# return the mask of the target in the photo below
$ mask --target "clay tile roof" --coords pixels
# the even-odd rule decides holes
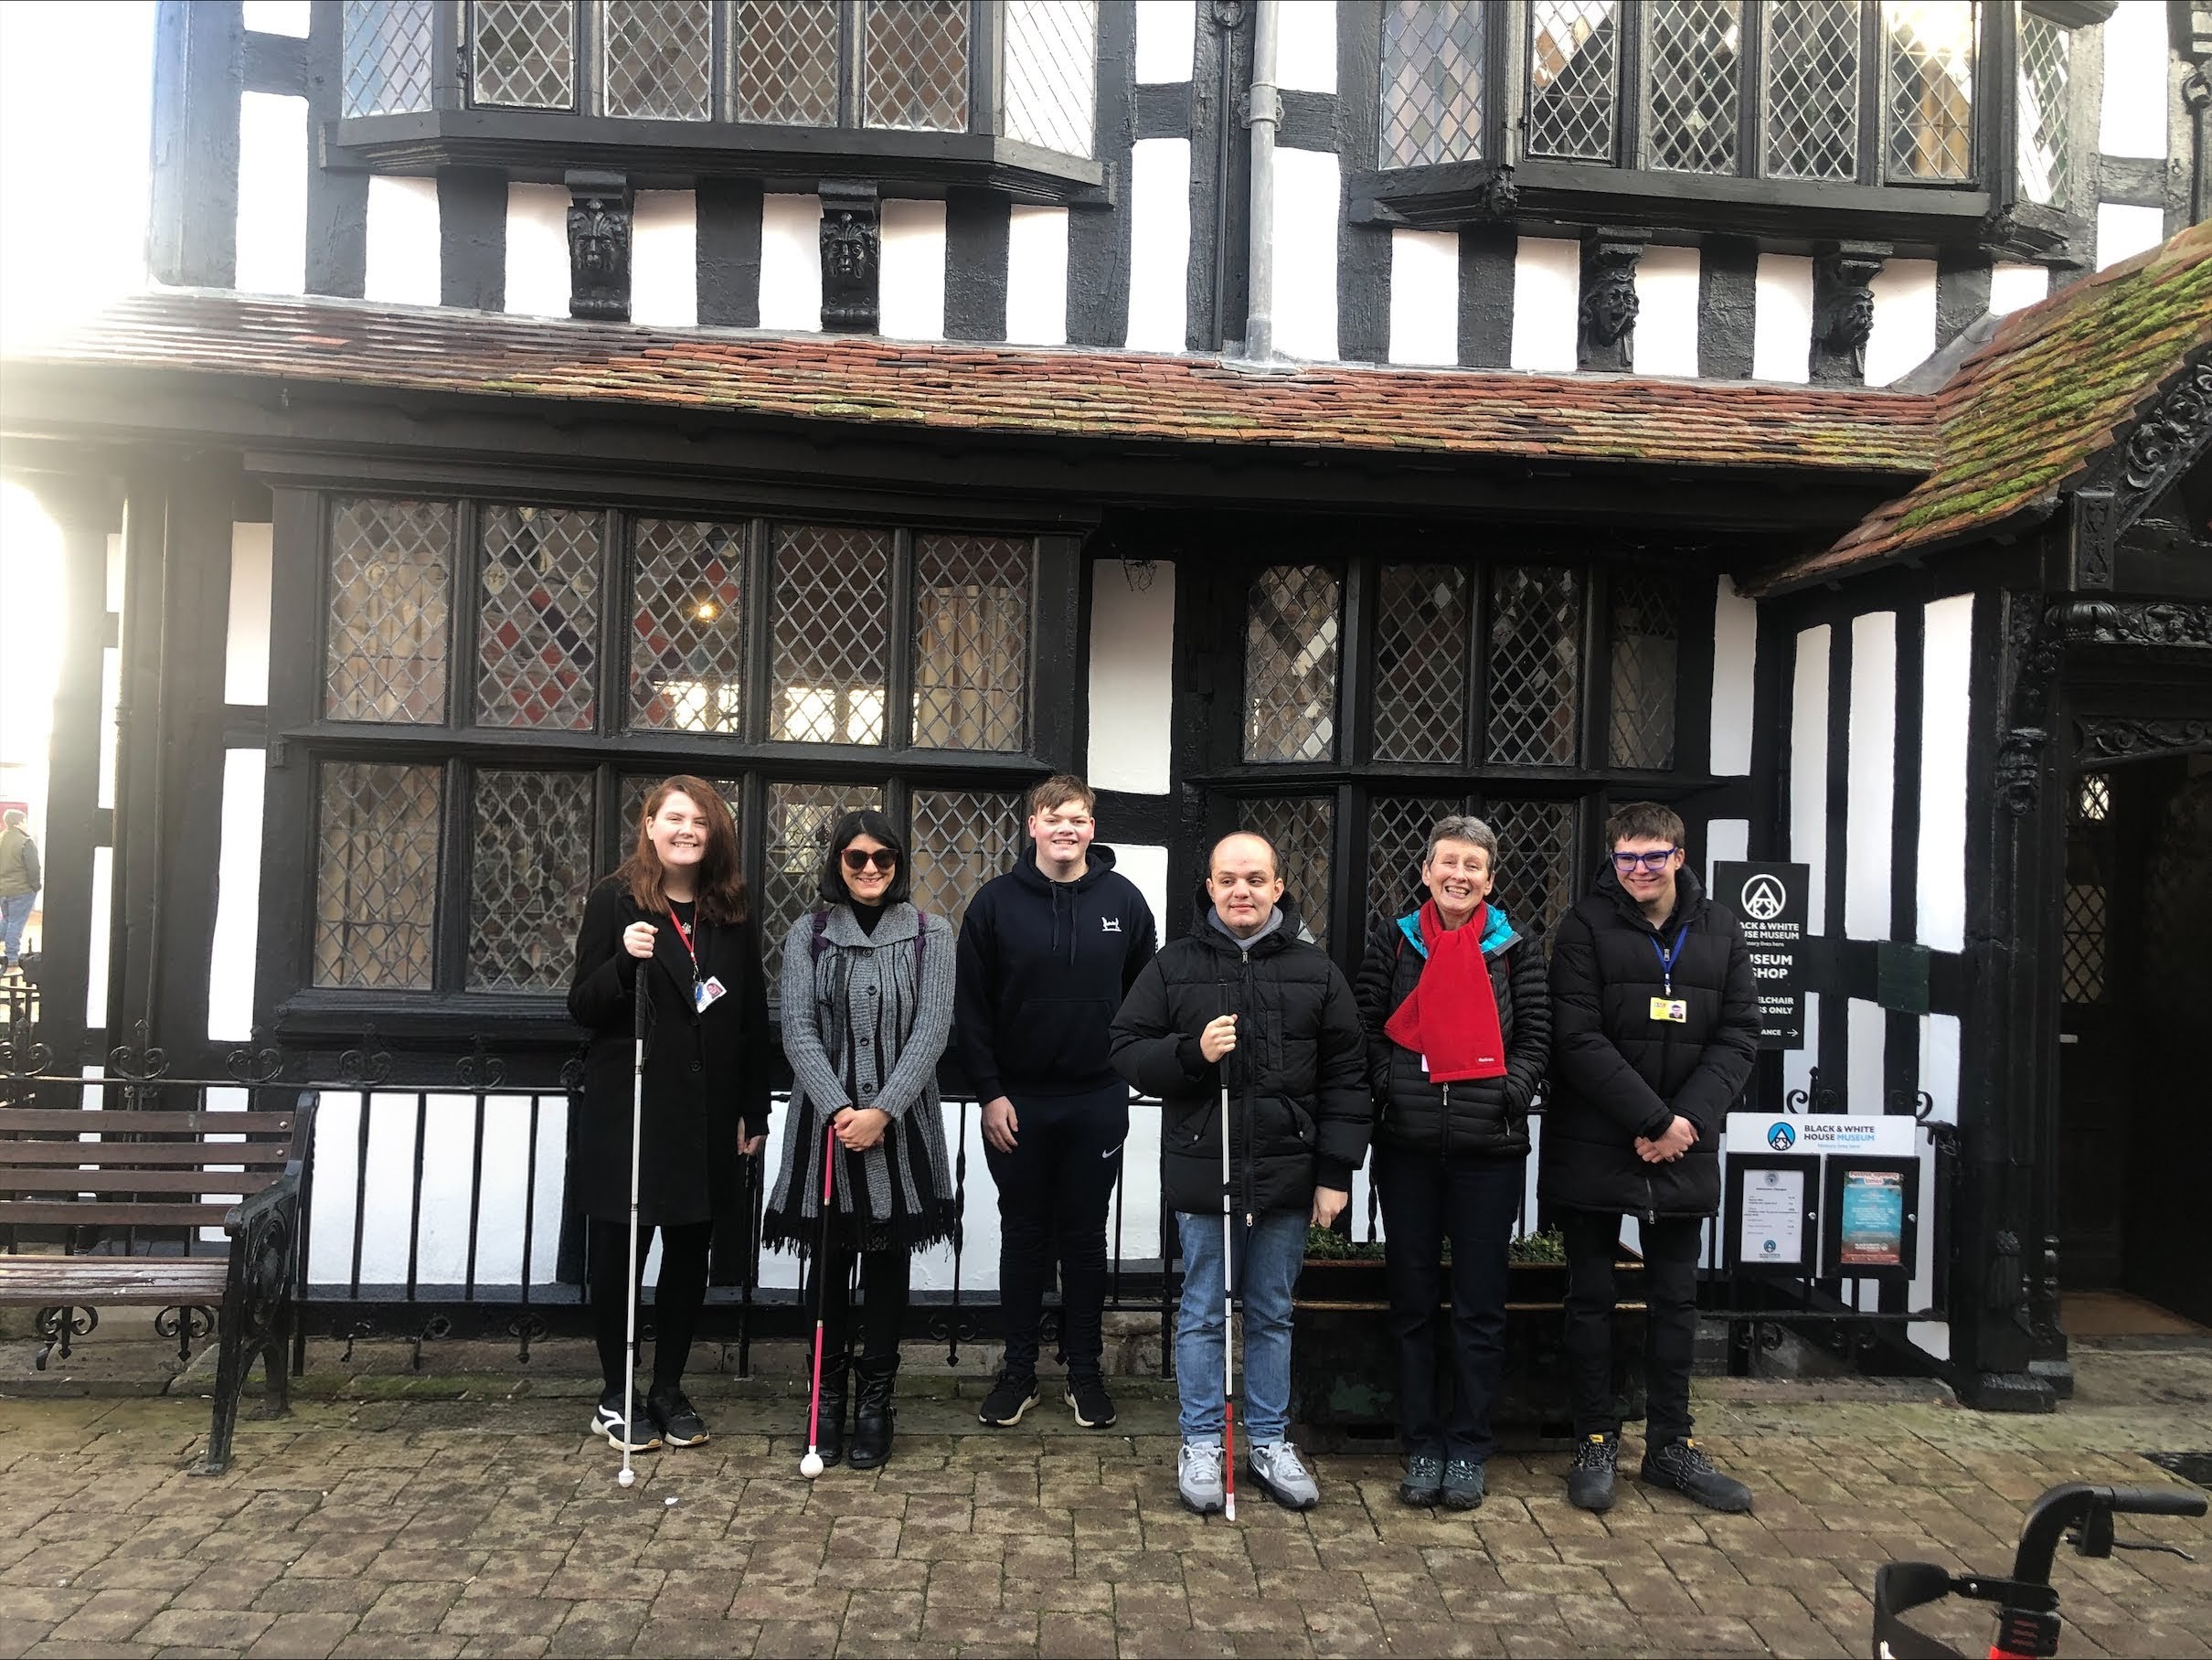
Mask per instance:
[[[337,301],[166,290],[128,299],[73,338],[12,362],[165,370],[511,398],[558,399],[895,428],[1351,452],[1920,475],[1934,461],[1926,396],[1801,387],[1462,370],[1305,367],[1261,373],[1211,358],[1084,349],[939,343],[714,329],[670,330]]]
[[[2089,277],[2030,308],[2010,314],[1934,396],[1939,451],[1933,470],[1913,488],[1880,507],[1833,547],[1773,572],[1754,591],[1771,592],[1987,535],[2015,519],[2047,515],[2182,371],[2186,356],[2212,343],[2212,222],[2183,231],[2161,246]]]

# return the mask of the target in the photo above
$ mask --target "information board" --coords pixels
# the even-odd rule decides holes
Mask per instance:
[[[1800,974],[1800,955],[1804,938],[1809,867],[1803,864],[1765,861],[1722,861],[1714,865],[1713,899],[1737,915],[1750,953],[1757,983],[1762,1049],[1796,1049],[1803,1048],[1803,994]]]

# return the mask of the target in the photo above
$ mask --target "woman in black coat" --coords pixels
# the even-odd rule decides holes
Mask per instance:
[[[1385,1221],[1386,1271],[1399,1368],[1400,1421],[1407,1471],[1398,1494],[1406,1504],[1470,1509],[1481,1502],[1492,1444],[1491,1407],[1502,1378],[1509,1244],[1524,1191],[1528,1107],[1547,1066],[1551,1029],[1542,952],[1516,931],[1490,896],[1498,851],[1495,835],[1481,819],[1455,816],[1441,820],[1430,834],[1420,875],[1428,899],[1407,915],[1377,922],[1356,983],[1376,1107],[1374,1177]],[[1437,1400],[1434,1315],[1443,1293],[1442,1250],[1449,1240],[1453,1400],[1448,1420]]]
[[[588,1218],[590,1294],[605,1388],[591,1427],[619,1448],[628,1421],[632,1450],[699,1444],[709,1433],[680,1387],[707,1286],[714,1224],[742,1210],[739,1158],[757,1155],[767,1129],[773,1055],[760,947],[741,876],[735,821],[714,786],[694,776],[668,778],[648,793],[631,857],[587,899],[568,1005],[572,1018],[590,1029],[576,1167],[580,1208]],[[657,1228],[663,1252],[654,1316],[657,1335],[652,1388],[643,1399],[623,1404],[627,1313],[639,1287],[627,1284],[635,1000],[642,986],[647,1002],[638,1195],[641,1266]]]

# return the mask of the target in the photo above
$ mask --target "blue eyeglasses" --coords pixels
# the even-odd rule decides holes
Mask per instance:
[[[1671,846],[1664,849],[1645,852],[1616,851],[1611,855],[1617,871],[1625,875],[1640,867],[1647,872],[1657,872],[1664,869],[1669,860],[1681,849]]]

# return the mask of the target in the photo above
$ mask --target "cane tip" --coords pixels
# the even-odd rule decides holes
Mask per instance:
[[[618,1472],[618,1484],[622,1487],[627,1488],[633,1485],[635,1480],[635,1471],[626,1467]]]
[[[802,1475],[810,1480],[819,1477],[823,1473],[825,1466],[823,1459],[818,1452],[811,1452],[802,1459],[800,1469]]]

